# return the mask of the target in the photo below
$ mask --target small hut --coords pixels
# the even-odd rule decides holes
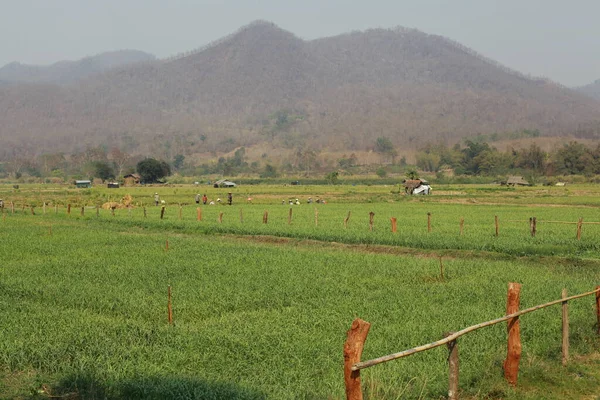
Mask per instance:
[[[403,184],[405,191],[406,194],[413,194],[413,191],[418,188],[422,185],[428,185],[428,181],[421,179],[414,179],[410,180],[408,179],[403,181]]]
[[[134,186],[141,183],[141,176],[138,174],[134,174],[136,173],[132,174],[129,174],[124,176],[124,186]]]
[[[76,180],[75,182],[75,186],[78,188],[91,188],[92,186],[92,182],[89,180]]]
[[[507,183],[506,181],[507,186],[530,186],[532,185],[521,176],[509,176]]]

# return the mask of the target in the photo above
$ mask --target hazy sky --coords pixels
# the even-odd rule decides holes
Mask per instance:
[[[0,66],[13,61],[31,64],[47,64],[66,59],[72,60],[110,50],[125,49],[143,50],[162,57],[193,49],[217,39],[256,19],[268,20],[304,39],[310,39],[370,28],[403,26],[449,37],[509,67],[534,76],[545,76],[568,86],[583,85],[600,78],[600,0],[372,0],[366,1],[336,0],[103,0],[0,0]]]

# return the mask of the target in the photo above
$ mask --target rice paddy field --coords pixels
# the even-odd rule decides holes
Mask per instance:
[[[243,186],[233,189],[233,206],[224,205],[228,189],[188,186],[78,189],[43,185],[0,186],[5,206],[0,223],[0,399],[344,399],[343,346],[352,321],[358,316],[372,324],[362,357],[366,360],[438,340],[445,333],[505,315],[507,283],[521,283],[521,309],[558,299],[564,287],[571,295],[590,291],[600,284],[600,223],[600,188],[593,186],[505,188],[494,186],[435,186],[433,196],[408,197],[394,186]],[[594,295],[569,302],[571,357],[569,365],[561,366],[561,307],[547,308],[521,317],[522,356],[518,387],[507,386],[501,374],[506,353],[506,324],[498,324],[459,338],[461,398],[552,399],[600,399],[600,358]],[[447,349],[441,347],[361,371],[366,399],[442,399],[448,394]],[[215,206],[195,205],[194,195],[206,193]],[[171,286],[173,324],[168,323],[167,294]],[[152,200],[156,191],[164,202],[164,215]],[[537,235],[531,236],[529,218],[536,217]],[[397,218],[397,232],[392,232],[390,219]],[[307,203],[308,198],[325,200],[325,204]],[[577,221],[584,221],[577,240]]]

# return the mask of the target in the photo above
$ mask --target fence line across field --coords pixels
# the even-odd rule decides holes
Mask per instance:
[[[452,334],[441,340],[396,353],[384,356],[370,360],[354,364],[351,369],[355,371],[363,369],[386,362],[401,358],[438,347],[453,341],[462,336],[473,331],[502,322],[506,321],[513,318],[541,309],[567,301],[583,297],[589,296],[596,293],[600,293],[600,287],[594,291],[572,296],[529,308],[503,317],[488,321],[468,327]]]
[[[457,338],[479,329],[508,321],[508,336],[507,357],[504,364],[504,375],[509,384],[516,386],[521,350],[519,316],[562,303],[562,364],[566,365],[569,355],[568,329],[569,325],[567,305],[568,301],[596,294],[596,331],[600,336],[600,286],[596,286],[595,290],[567,297],[566,289],[563,289],[561,299],[549,302],[515,312],[513,310],[518,310],[521,284],[509,283],[507,301],[507,315],[499,318],[473,325],[456,332],[447,332],[444,339],[366,361],[359,361],[370,327],[369,323],[358,318],[354,320],[350,329],[347,334],[347,340],[344,346],[344,375],[346,387],[346,396],[348,400],[363,400],[360,378],[360,371],[363,369],[432,349],[447,344],[449,351],[448,363],[449,367],[449,381],[448,398],[452,400],[458,399],[458,359]]]

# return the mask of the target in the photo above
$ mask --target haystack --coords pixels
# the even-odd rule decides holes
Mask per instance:
[[[102,205],[103,210],[104,209],[120,209],[127,208],[131,207],[133,199],[131,195],[127,194],[122,198],[120,202],[107,202]]]

